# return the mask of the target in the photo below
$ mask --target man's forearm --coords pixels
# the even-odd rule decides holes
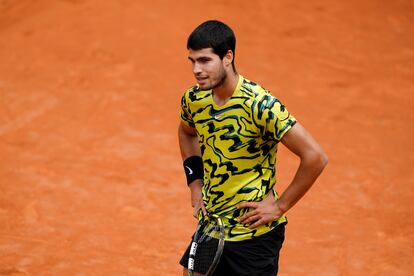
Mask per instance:
[[[201,152],[196,131],[186,126],[181,123],[179,127],[178,135],[181,154],[183,161],[193,156],[201,156]],[[191,204],[194,208],[193,213],[194,218],[198,218],[200,208],[206,215],[206,210],[203,201],[202,197],[202,193],[203,179],[195,179],[188,184],[191,194]]]
[[[316,180],[323,170],[327,163],[327,156],[323,153],[316,153],[311,156],[309,156],[302,158],[298,169],[291,183],[283,193],[277,202],[279,207],[283,213],[287,212],[291,208],[299,201],[310,188]]]

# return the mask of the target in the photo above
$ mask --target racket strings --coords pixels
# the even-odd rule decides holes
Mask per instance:
[[[206,273],[212,264],[214,260],[219,247],[219,239],[220,235],[219,226],[216,224],[208,224],[203,230],[201,235],[197,243],[197,250],[196,255],[194,261],[194,270],[202,273]]]

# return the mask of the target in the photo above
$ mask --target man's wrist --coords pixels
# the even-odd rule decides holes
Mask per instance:
[[[280,199],[277,199],[275,202],[276,205],[279,210],[282,214],[285,214],[287,212],[288,208],[286,204]]]
[[[196,191],[201,190],[201,189],[203,185],[203,180],[201,179],[195,179],[195,180],[191,182],[188,186],[192,192],[194,190]]]
[[[204,178],[204,174],[203,161],[201,156],[190,156],[184,160],[183,165],[187,181],[187,185],[189,186],[191,184],[196,180],[201,180]]]

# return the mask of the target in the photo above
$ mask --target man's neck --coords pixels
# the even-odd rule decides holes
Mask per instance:
[[[239,78],[238,74],[232,71],[228,74],[226,79],[225,80],[222,85],[219,86],[214,88],[213,91],[214,97],[219,101],[227,101],[232,95],[238,83]]]

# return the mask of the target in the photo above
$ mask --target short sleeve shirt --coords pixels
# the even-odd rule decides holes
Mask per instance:
[[[219,106],[214,103],[212,90],[202,90],[196,85],[185,92],[181,101],[181,120],[185,124],[196,129],[197,134],[202,154],[204,169],[203,200],[208,211],[222,216],[226,229],[226,241],[238,241],[248,239],[265,233],[271,230],[280,223],[286,222],[286,217],[282,216],[279,220],[251,229],[246,225],[240,224],[237,220],[249,210],[236,208],[242,202],[257,202],[262,200],[272,191],[278,199],[277,193],[273,189],[276,182],[276,156],[278,143],[289,129],[295,124],[296,120],[276,97],[259,85],[239,75],[238,83],[232,96],[224,105]]]

